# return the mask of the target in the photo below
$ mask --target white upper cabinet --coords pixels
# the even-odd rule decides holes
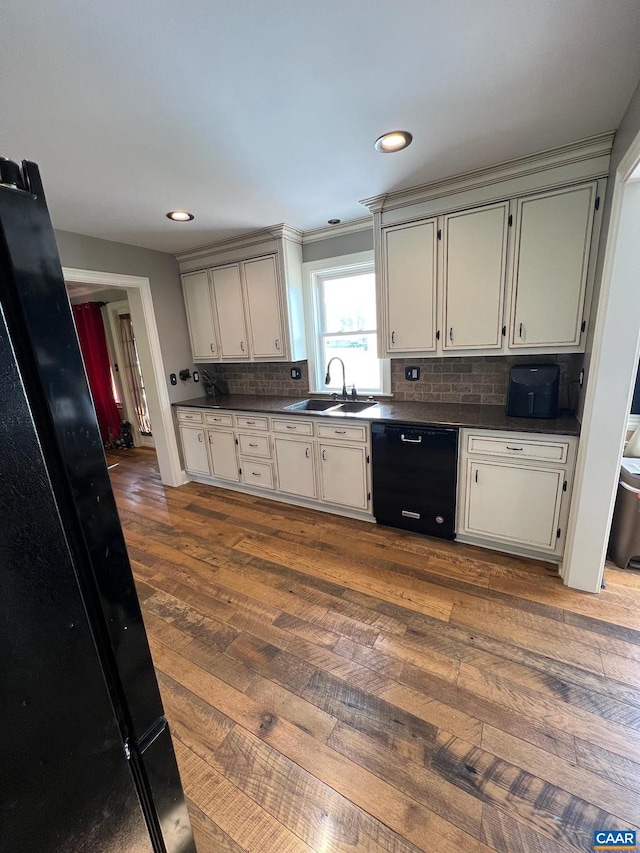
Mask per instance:
[[[302,234],[284,224],[263,231],[177,255],[181,271],[194,361],[296,361],[306,358],[302,281]]]
[[[226,266],[212,269],[211,273],[214,305],[218,323],[220,355],[225,358],[247,359],[249,355],[247,329],[244,315],[240,268],[238,263]]]
[[[597,191],[597,183],[592,183],[517,200],[514,252],[512,267],[512,317],[510,347],[517,348],[536,346],[555,347],[576,346],[580,344],[584,314],[587,278]]]
[[[378,324],[381,330],[386,328],[386,341],[381,349],[389,353],[434,351],[436,347],[436,288],[437,228],[436,219],[417,224],[405,225],[386,229],[383,236],[383,305],[382,317],[386,312],[386,323]]]
[[[508,202],[498,205],[451,214],[444,217],[443,240],[443,317],[442,330],[444,350],[498,349],[502,347],[503,306],[506,269],[508,222]]]
[[[216,339],[209,281],[207,270],[188,274],[182,277],[186,311],[192,351],[194,359],[209,359],[217,357]]]
[[[281,358],[283,349],[282,315],[275,260],[274,256],[270,256],[242,263],[246,290],[247,319],[250,332],[251,346],[253,356],[263,358],[272,357]]]

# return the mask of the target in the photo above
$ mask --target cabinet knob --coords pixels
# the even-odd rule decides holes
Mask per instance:
[[[203,442],[203,437],[202,433],[198,433],[198,438],[199,442]]]

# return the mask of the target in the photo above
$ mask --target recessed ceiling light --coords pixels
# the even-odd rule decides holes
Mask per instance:
[[[382,153],[390,153],[402,150],[411,144],[413,138],[411,133],[400,130],[385,133],[377,139],[374,146],[376,150]]]
[[[166,216],[170,219],[174,221],[183,222],[190,221],[194,219],[194,215],[186,211],[182,210],[175,210],[167,213]]]
[[[336,218],[333,218],[328,220],[328,224],[331,225],[336,225],[341,223],[341,220]]]

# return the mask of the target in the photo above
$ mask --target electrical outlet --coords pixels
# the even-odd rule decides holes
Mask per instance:
[[[420,378],[420,367],[416,366],[409,366],[405,368],[405,379],[408,381],[418,381]]]
[[[175,373],[171,373],[169,379],[170,377],[170,384],[173,386],[177,385],[177,377]]]
[[[199,382],[200,380],[200,375],[198,371],[194,371],[192,375],[192,378],[194,382]]]
[[[580,388],[582,388],[584,383],[584,376],[585,372],[583,367],[580,371],[578,381]]]
[[[290,370],[291,375],[291,379],[298,380],[302,378],[302,372],[300,368],[294,367]]]

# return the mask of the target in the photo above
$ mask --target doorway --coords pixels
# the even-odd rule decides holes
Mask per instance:
[[[129,305],[132,322],[135,329],[139,360],[145,381],[145,390],[153,432],[153,437],[162,483],[169,486],[180,486],[187,481],[181,466],[172,410],[167,387],[149,279],[145,277],[63,267],[63,274],[66,284],[81,284],[88,295],[87,299],[97,299],[96,294],[112,289],[117,292],[116,297],[122,300],[125,295]]]
[[[584,402],[581,434],[565,555],[561,573],[566,585],[590,592],[598,592],[602,585],[605,560],[624,444],[640,352],[640,175],[640,133],[622,156],[615,174],[609,231],[604,256],[604,262],[593,342],[588,358],[588,380]]]

